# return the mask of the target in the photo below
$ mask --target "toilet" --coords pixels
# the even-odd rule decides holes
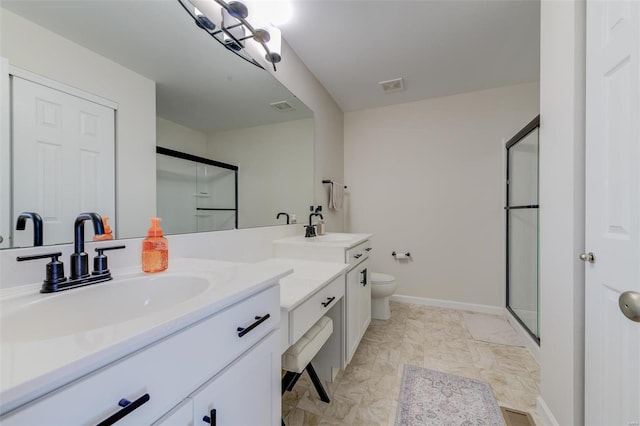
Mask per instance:
[[[371,272],[371,304],[371,315],[373,319],[386,320],[390,318],[391,314],[389,302],[389,298],[395,291],[397,287],[397,284],[394,276],[381,273]]]

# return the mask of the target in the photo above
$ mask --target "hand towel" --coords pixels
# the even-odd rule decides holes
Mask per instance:
[[[344,185],[340,183],[336,182],[331,183],[329,198],[329,208],[334,210],[338,210],[342,209],[344,197]]]

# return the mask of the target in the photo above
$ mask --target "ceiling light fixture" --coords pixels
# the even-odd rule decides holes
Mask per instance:
[[[249,62],[261,68],[263,67],[245,50],[247,42],[256,44],[258,49],[264,53],[265,60],[272,64],[275,72],[277,63],[281,61],[281,31],[272,24],[276,22],[283,22],[291,16],[291,10],[289,0],[281,0],[276,3],[272,0],[268,2],[256,0],[248,0],[246,4],[240,1],[208,0],[178,0],[185,10],[191,15],[197,26],[205,31],[228,49]],[[282,7],[276,8],[272,6],[277,3]],[[274,15],[273,10],[277,10],[281,13]]]

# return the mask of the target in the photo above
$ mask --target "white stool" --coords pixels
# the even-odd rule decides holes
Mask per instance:
[[[282,369],[287,371],[282,380],[282,395],[286,391],[291,391],[302,374],[306,369],[315,388],[323,402],[331,402],[311,364],[311,361],[329,338],[333,330],[333,326],[331,318],[324,316],[319,320],[293,345],[282,355]]]

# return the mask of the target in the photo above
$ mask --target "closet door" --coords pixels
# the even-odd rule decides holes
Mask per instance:
[[[115,218],[115,113],[113,109],[19,77],[12,76],[12,105],[11,109],[13,132],[12,144],[13,164],[13,221],[23,211],[38,212],[44,221],[44,245],[73,241],[73,222],[79,213],[88,211]],[[13,231],[13,247],[31,246],[33,235],[29,232]]]

